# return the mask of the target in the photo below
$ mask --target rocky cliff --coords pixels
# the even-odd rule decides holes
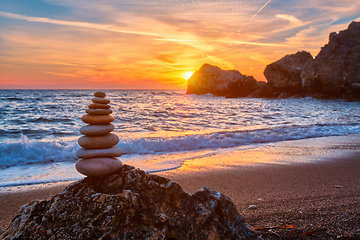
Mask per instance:
[[[318,98],[345,99],[351,101],[360,101],[360,22],[352,22],[347,29],[338,33],[331,33],[329,37],[329,42],[321,50],[314,60],[310,54],[304,51],[294,54],[288,55],[277,61],[268,65],[265,69],[264,74],[267,79],[269,84],[274,92],[284,92],[292,94],[300,93],[303,96],[310,96]]]
[[[187,94],[203,94],[210,93],[217,96],[238,97],[264,97],[269,98],[278,97],[283,98],[296,96],[297,97],[304,97],[309,96],[317,98],[334,99],[345,99],[348,101],[360,101],[360,22],[352,22],[347,29],[336,33],[331,33],[329,37],[329,41],[314,59],[309,52],[303,51],[287,55],[277,61],[266,66],[264,74],[268,82],[266,83],[256,81],[252,76],[242,75],[238,70],[222,70],[218,67],[205,64],[188,80],[188,85]]]
[[[360,93],[359,89],[360,79],[360,22],[352,22],[347,29],[338,33],[331,33],[329,37],[329,42],[321,50],[314,60],[310,61],[305,65],[301,75],[303,91],[308,95],[312,95],[317,93],[321,94],[325,97],[332,98],[344,98],[348,99],[352,98],[356,98],[360,99]]]
[[[248,225],[244,222],[244,218],[240,215],[231,200],[220,193],[204,188],[191,195],[183,191],[179,185],[165,178],[143,172],[125,164],[121,170],[112,175],[101,177],[87,177],[70,185],[62,193],[46,199],[34,201],[23,206],[13,220],[10,227],[0,237],[2,239],[260,239]]]
[[[204,64],[199,70],[195,72],[192,76],[187,82],[187,94],[198,94],[198,95],[210,93],[216,96],[237,97],[245,97],[253,93],[258,97],[265,91],[259,91],[255,93],[254,92],[259,89],[262,85],[251,76],[242,75],[239,71],[235,70],[223,70],[216,66],[213,66],[208,64]]]
[[[313,59],[312,55],[306,51],[302,51],[295,54],[287,55],[279,60],[266,66],[264,74],[271,88],[275,92],[286,92],[292,94],[298,94],[302,92],[302,81],[300,76],[303,69],[306,63]]]

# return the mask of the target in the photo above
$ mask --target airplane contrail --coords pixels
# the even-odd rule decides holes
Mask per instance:
[[[268,1],[254,14],[250,20],[250,21],[243,25],[242,28],[237,32],[240,33],[243,28],[248,24],[260,13],[262,9],[266,7],[266,5],[267,5],[273,0],[270,0]]]

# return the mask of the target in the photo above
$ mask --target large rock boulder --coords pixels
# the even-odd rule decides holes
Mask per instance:
[[[346,98],[349,94],[357,90],[357,83],[360,83],[360,22],[352,22],[347,29],[338,33],[338,34],[334,32],[330,34],[328,44],[325,45],[313,61],[308,62],[302,71],[301,75],[303,90],[308,95],[319,93],[332,98]]]
[[[298,94],[302,92],[302,82],[300,76],[303,69],[305,65],[309,61],[313,59],[312,55],[309,52],[303,51],[293,54],[287,55],[277,61],[266,66],[264,74],[269,84],[273,91],[278,93],[285,92],[292,94]]]
[[[228,90],[228,84],[243,76],[239,71],[235,70],[223,70],[216,66],[213,66],[209,64],[203,64],[200,69],[195,72],[187,82],[187,94],[196,94],[200,95],[210,93],[219,96],[223,96],[227,94]]]
[[[204,188],[191,195],[183,191],[179,185],[165,178],[149,174],[125,165],[121,170],[112,175],[103,177],[87,177],[70,185],[60,194],[41,200],[37,200],[22,206],[7,231],[0,236],[1,239],[260,239],[248,225],[244,222],[244,218],[240,215],[231,200],[220,193]]]
[[[268,98],[279,97],[279,98],[312,96],[318,98],[332,98],[345,99],[348,101],[360,101],[360,22],[352,22],[347,29],[338,33],[331,33],[329,37],[329,43],[325,45],[314,59],[309,52],[301,51],[294,54],[287,55],[277,61],[266,66],[264,74],[268,82],[264,84],[255,80],[252,76],[242,75],[238,70],[222,70],[218,67],[205,64],[197,71],[193,75],[188,81],[187,85],[187,94],[205,94],[210,93],[216,96],[237,97],[264,97]]]
[[[249,93],[248,97],[257,98],[273,98],[274,96],[274,94],[270,86],[265,82],[258,81],[256,84],[256,90],[250,94]]]
[[[281,59],[268,65],[264,70],[264,74],[268,81],[269,85],[274,92],[276,96],[283,92],[287,96],[298,94],[298,96],[312,96],[318,98],[332,98],[345,99],[349,101],[360,101],[359,89],[360,77],[360,22],[352,22],[347,29],[338,33],[331,33],[329,37],[329,42],[321,50],[314,60],[310,53],[303,51],[295,54],[287,55]]]
[[[257,80],[254,79],[253,76],[248,76],[244,75],[241,77],[236,79],[228,84],[228,91],[226,95],[228,97],[245,97],[247,96],[256,90],[258,86],[257,85]]]
[[[258,85],[256,80],[251,76],[247,76],[242,74],[236,70],[223,70],[216,66],[213,66],[208,64],[204,64],[199,70],[195,72],[192,76],[187,82],[187,94],[196,94],[200,95],[209,93],[216,96],[237,97],[246,97],[257,89]]]

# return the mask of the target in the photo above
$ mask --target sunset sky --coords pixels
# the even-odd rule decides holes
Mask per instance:
[[[246,75],[253,75],[257,80],[266,81],[263,72],[266,65],[286,55],[302,50],[307,50],[315,57],[322,46],[327,43],[329,33],[346,29],[350,22],[360,20],[360,0],[186,0],[0,0],[0,88],[27,89],[25,88],[44,89],[185,89],[186,73],[195,71],[205,63],[216,65],[224,69],[235,69]]]

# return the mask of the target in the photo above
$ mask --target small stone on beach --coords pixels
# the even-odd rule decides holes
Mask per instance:
[[[109,123],[114,121],[115,120],[113,116],[109,115],[93,115],[87,114],[83,115],[82,118],[81,118],[83,122],[93,125],[100,125],[109,124]]]
[[[85,112],[91,115],[107,115],[112,113],[112,110],[110,109],[86,109]]]
[[[80,128],[80,133],[87,136],[105,135],[109,133],[115,129],[115,126],[112,124],[105,124],[103,125],[99,124],[101,125],[87,125]]]
[[[99,97],[103,98],[107,95],[103,92],[101,91],[96,91],[94,94],[95,97]]]
[[[87,176],[94,177],[109,175],[116,172],[117,171],[122,167],[122,162],[119,160],[115,158],[91,158],[87,159],[83,159],[77,162],[75,166],[77,171]]]
[[[102,98],[100,97],[96,97],[91,100],[93,103],[97,103],[106,104],[110,103],[110,100],[108,99]]]
[[[107,157],[120,157],[123,153],[120,148],[116,147],[110,147],[112,148],[96,149],[91,149],[79,148],[81,149],[77,150],[76,155],[78,158],[88,158]]]
[[[112,106],[106,104],[98,103],[93,103],[89,105],[88,108],[91,109],[108,109]]]
[[[83,136],[78,139],[78,144],[82,147],[86,149],[99,149],[110,148],[116,145],[119,141],[119,137],[116,135],[112,133],[108,134],[99,136]]]

